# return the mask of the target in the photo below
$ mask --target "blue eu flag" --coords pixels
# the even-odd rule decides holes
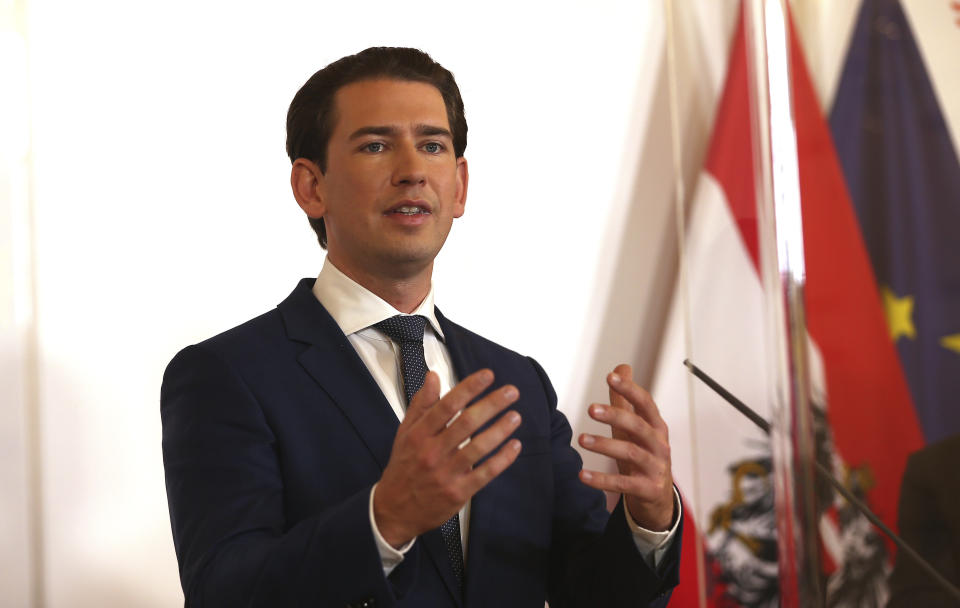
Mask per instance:
[[[830,118],[831,131],[883,299],[892,338],[896,345],[927,443],[960,433],[960,165],[921,54],[898,0],[864,0]],[[877,404],[881,416],[883,404]]]

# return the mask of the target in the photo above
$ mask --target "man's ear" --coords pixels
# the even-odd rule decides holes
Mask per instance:
[[[326,210],[324,197],[325,187],[324,176],[316,163],[305,158],[299,158],[294,161],[291,171],[291,185],[294,196],[298,204],[308,217],[315,218],[322,218]]]
[[[469,179],[469,174],[467,161],[464,156],[457,159],[457,193],[455,201],[453,217],[458,218],[462,216],[465,210],[465,205]]]

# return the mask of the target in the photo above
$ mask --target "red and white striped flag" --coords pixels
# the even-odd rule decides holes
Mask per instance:
[[[732,46],[728,72],[706,160],[687,221],[683,255],[686,274],[678,283],[651,391],[670,427],[675,477],[688,507],[681,567],[681,584],[674,596],[678,606],[698,606],[696,529],[705,541],[705,595],[709,606],[779,606],[777,553],[770,444],[762,432],[688,374],[682,362],[686,356],[770,421],[772,417],[766,362],[770,357],[764,335],[764,302],[760,277],[743,10]],[[886,523],[894,524],[899,483],[907,453],[922,445],[900,364],[889,340],[878,293],[832,143],[809,78],[796,34],[791,31],[790,42],[807,276],[806,294],[813,404],[818,456],[856,491],[862,493]],[[824,565],[828,575],[828,592],[838,606],[883,605],[890,549],[863,520],[825,486],[818,485]]]

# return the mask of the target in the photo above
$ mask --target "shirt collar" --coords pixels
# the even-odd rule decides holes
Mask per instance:
[[[312,290],[314,295],[332,317],[345,335],[350,335],[398,314],[406,314],[397,310],[384,300],[347,276],[326,258]],[[435,314],[433,284],[421,304],[410,314],[424,316],[438,337],[443,341],[444,335]]]

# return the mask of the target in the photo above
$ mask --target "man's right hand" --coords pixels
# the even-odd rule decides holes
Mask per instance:
[[[479,466],[473,466],[502,443],[520,425],[520,416],[515,410],[503,416],[483,432],[474,436],[477,430],[517,400],[519,391],[510,384],[495,390],[466,410],[469,403],[492,384],[494,377],[490,370],[480,370],[453,387],[443,398],[439,398],[439,378],[435,372],[428,372],[422,388],[412,399],[395,438],[390,458],[374,494],[374,517],[381,536],[396,549],[425,532],[438,527],[460,510],[471,497],[513,463],[520,452],[521,443],[513,438]],[[459,448],[469,438],[469,443]]]

